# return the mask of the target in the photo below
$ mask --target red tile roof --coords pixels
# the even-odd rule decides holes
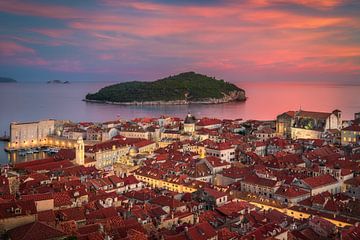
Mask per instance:
[[[61,238],[67,236],[67,234],[53,227],[41,222],[35,222],[27,224],[26,224],[16,228],[10,230],[8,233],[11,239],[18,240],[41,240],[54,239]]]
[[[188,239],[193,240],[204,240],[211,239],[217,236],[217,233],[213,227],[207,222],[202,222],[204,223],[200,223],[194,226],[189,228],[187,233]]]
[[[252,208],[254,207],[250,204],[244,201],[240,201],[242,202],[230,202],[220,207],[217,207],[216,210],[228,217],[236,217],[240,215],[243,211],[244,210],[248,208]]]
[[[247,176],[242,182],[253,185],[263,186],[271,188],[275,187],[279,182],[275,180],[263,178],[261,178],[256,175],[250,175],[252,176]]]
[[[0,219],[2,219],[20,216],[34,214],[38,213],[37,212],[35,202],[32,200],[11,200],[11,201],[0,203]],[[21,210],[19,211],[21,212],[16,212],[17,209]]]
[[[333,177],[331,175],[325,174],[327,175],[323,175],[315,177],[311,177],[303,179],[302,180],[303,182],[313,189],[316,188],[328,185],[337,183],[337,180]]]
[[[164,206],[168,206],[172,209],[174,209],[185,205],[185,203],[179,202],[181,201],[175,199],[172,197],[165,196],[161,195],[151,200],[150,202],[157,205]]]
[[[360,132],[360,125],[353,125],[349,126],[345,128],[342,129],[342,131],[353,131]]]
[[[203,118],[195,125],[202,126],[207,126],[221,124],[222,122],[222,121],[218,119],[207,118]]]
[[[58,192],[53,194],[54,202],[54,206],[57,207],[72,205],[71,197],[70,196],[68,192]]]
[[[55,214],[53,210],[48,210],[44,211],[38,212],[38,221],[47,222],[55,222]]]
[[[295,186],[281,186],[276,192],[277,195],[283,196],[289,198],[294,198],[306,195],[309,195],[310,197],[310,193],[307,191],[303,189],[299,188]]]

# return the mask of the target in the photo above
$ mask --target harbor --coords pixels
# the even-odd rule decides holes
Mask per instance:
[[[33,148],[14,150],[9,150],[5,148],[0,154],[1,158],[1,162],[0,163],[1,165],[6,164],[12,164],[22,162],[26,162],[38,159],[41,159],[53,156],[55,154],[59,151],[59,148],[53,147],[35,147],[37,148]],[[5,142],[0,142],[1,145]]]

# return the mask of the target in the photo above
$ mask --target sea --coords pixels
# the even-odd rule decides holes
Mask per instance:
[[[82,101],[86,94],[95,92],[102,87],[113,83],[105,82],[77,82],[65,84],[29,83],[0,83],[0,135],[9,134],[9,126],[11,122],[18,122],[35,121],[45,119],[59,119],[77,121],[86,121],[99,122],[113,120],[121,118],[130,120],[137,117],[158,117],[164,115],[175,116],[184,118],[189,111],[198,118],[205,117],[211,117],[223,119],[242,119],[273,120],[281,113],[290,110],[322,111],[327,112],[337,109],[342,111],[343,119],[353,119],[354,113],[360,111],[360,85],[346,85],[327,83],[320,84],[296,82],[243,82],[236,84],[245,90],[248,98],[246,102],[231,103],[211,105],[203,105],[199,104],[187,105],[130,106],[114,105],[95,103],[90,103]],[[0,164],[5,164],[9,162],[9,155],[3,150],[5,143],[0,141]]]

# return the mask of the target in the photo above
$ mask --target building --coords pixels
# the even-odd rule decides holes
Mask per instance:
[[[104,142],[103,142],[90,146],[85,147],[85,152],[86,156],[95,160],[96,160],[96,166],[99,170],[106,167],[110,167],[115,163],[119,162],[122,157],[127,155],[129,151],[130,147],[130,146],[126,144],[121,140],[112,140]]]
[[[227,203],[228,201],[228,197],[226,193],[213,189],[205,187],[205,188],[198,189],[197,191],[193,193],[193,198],[205,203],[205,209],[209,210],[210,209],[214,209],[215,207],[219,207]]]
[[[253,136],[254,134],[257,138],[258,139],[262,141],[265,141],[276,136],[276,132],[272,129],[268,127],[263,127],[263,128],[256,130],[253,132]]]
[[[354,120],[360,120],[360,112],[356,113],[354,115]]]
[[[344,183],[346,192],[344,193],[347,195],[356,199],[360,199],[360,176],[357,176],[357,177],[350,179],[346,180]]]
[[[310,191],[312,197],[313,196],[324,192],[328,192],[332,194],[336,194],[340,192],[341,192],[341,184],[337,179],[330,175],[326,174],[327,175],[322,175],[314,177],[309,177],[304,179],[298,180],[299,179],[294,179],[293,184],[299,187]]]
[[[276,133],[287,138],[290,138],[291,136],[291,127],[293,126],[294,122],[295,111],[289,111],[277,116],[276,125]]]
[[[231,162],[235,161],[235,146],[229,143],[214,143],[209,145],[208,144],[205,148],[206,154],[209,158],[211,156],[220,158],[222,160],[227,162]]]
[[[310,192],[304,189],[299,188],[295,186],[287,186],[283,185],[276,191],[275,195],[275,199],[279,201],[280,202],[287,204],[295,204],[301,201],[310,197]]]
[[[335,109],[332,113],[320,112],[314,112],[299,110],[294,115],[294,123],[291,128],[291,139],[320,139],[325,131],[331,129],[340,129],[342,124],[341,115],[341,111]]]
[[[83,137],[79,137],[77,141],[75,152],[75,163],[78,165],[84,165],[85,163],[85,147],[84,142],[82,138]]]
[[[341,129],[341,143],[342,145],[355,144],[360,144],[360,126],[358,125],[352,125],[345,128]]]
[[[184,121],[184,131],[185,133],[189,133],[193,134],[195,131],[195,127],[196,119],[193,115],[192,116],[189,112]]]
[[[150,140],[151,138],[151,133],[145,129],[137,125],[133,126],[131,126],[122,128],[120,132],[118,133],[122,136],[128,138],[138,138]]]
[[[20,123],[14,122],[10,124],[10,140],[9,147],[16,149],[23,148],[27,148],[40,145],[47,143],[49,135],[54,135],[56,130],[56,121],[51,119],[45,120],[34,122],[28,122]]]
[[[252,176],[245,177],[245,179],[241,181],[241,190],[247,192],[255,194],[259,196],[263,196],[267,198],[274,198],[275,192],[277,191],[281,184],[281,182],[276,180],[265,178],[261,178],[256,175],[250,175]]]
[[[210,118],[203,118],[199,120],[200,121],[196,123],[196,130],[203,129],[203,128],[210,129],[217,129],[221,127],[222,125],[222,121],[218,119]]]

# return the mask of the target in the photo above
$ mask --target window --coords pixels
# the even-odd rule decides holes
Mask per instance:
[[[15,214],[21,214],[21,209],[20,208],[16,208],[15,210]]]

